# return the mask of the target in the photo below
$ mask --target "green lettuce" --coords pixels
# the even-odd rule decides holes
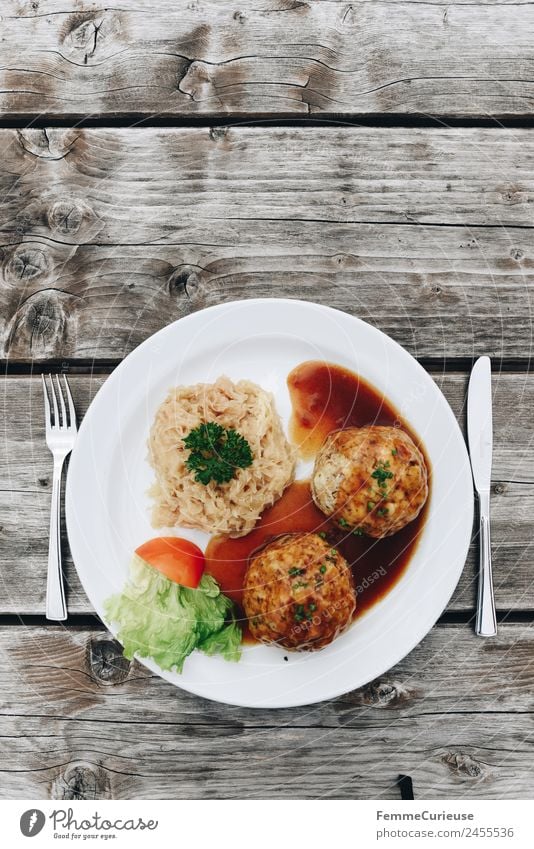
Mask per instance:
[[[241,654],[242,631],[237,622],[232,621],[219,631],[213,633],[206,638],[199,644],[198,648],[203,652],[210,656],[217,654],[222,655],[225,660],[234,662],[239,661]]]
[[[119,627],[117,637],[123,645],[125,658],[132,659],[136,653],[141,657],[152,657],[163,670],[174,670],[182,672],[185,659],[197,648],[209,655],[219,654],[228,661],[239,661],[242,631],[233,618],[233,602],[221,593],[219,585],[212,576],[204,574],[196,590],[185,587],[171,581],[134,554],[131,564],[129,577],[122,592],[107,599],[105,603],[105,615],[109,622],[115,622]]]

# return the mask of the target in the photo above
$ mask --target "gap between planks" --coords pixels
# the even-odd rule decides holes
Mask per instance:
[[[0,627],[43,627],[56,628],[60,625],[66,629],[88,629],[106,632],[109,630],[96,614],[81,614],[77,612],[70,614],[65,624],[46,619],[45,615],[33,614],[0,614]],[[534,610],[509,610],[503,609],[496,612],[498,624],[534,624]],[[437,621],[434,627],[448,625],[466,625],[475,623],[475,611],[446,611]]]
[[[33,377],[37,375],[50,373],[65,373],[90,376],[94,374],[109,375],[120,365],[123,359],[112,359],[92,360],[72,358],[65,358],[39,362],[19,362],[11,360],[0,360],[0,374],[6,377]],[[425,357],[415,358],[419,364],[431,374],[448,373],[469,373],[478,357],[457,357],[437,358]],[[534,371],[534,363],[531,357],[519,358],[506,358],[492,357],[492,364],[493,375],[504,373],[511,374],[528,374]]]
[[[0,115],[0,129],[96,128],[101,129],[129,129],[135,127],[173,129],[224,127],[238,126],[280,128],[304,127],[321,128],[356,127],[387,128],[482,128],[529,129],[534,128],[534,116],[479,117],[481,118],[449,116],[445,114],[427,115],[406,115],[399,113],[369,115],[362,113],[349,115],[326,113],[319,118],[309,116],[293,117],[289,114],[272,117],[252,113],[190,116],[148,115],[132,112],[115,113],[115,115],[75,113],[65,117],[49,111],[45,114]]]

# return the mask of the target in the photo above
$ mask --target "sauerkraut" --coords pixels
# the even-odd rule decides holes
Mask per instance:
[[[155,528],[179,526],[238,537],[250,532],[265,508],[274,503],[294,477],[296,453],[286,440],[272,395],[250,381],[244,380],[234,383],[226,377],[221,377],[213,384],[199,384],[173,388],[157,411],[149,436],[149,459],[157,479],[150,492],[154,500],[152,523]],[[189,453],[183,440],[198,424],[215,422],[228,429],[234,429],[246,439],[252,451],[253,463],[246,468],[236,470],[235,477],[227,483],[218,484],[213,481],[205,485],[197,481],[186,465]]]

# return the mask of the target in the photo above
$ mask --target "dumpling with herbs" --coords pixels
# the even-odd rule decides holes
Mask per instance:
[[[318,650],[328,645],[350,625],[356,605],[356,596],[350,567],[342,555],[317,533],[298,533],[279,536],[251,555],[245,579],[243,603],[252,636],[261,642],[278,644],[289,650]]]
[[[409,435],[399,428],[382,426],[357,427],[335,431],[328,435],[316,458],[312,481],[312,496],[319,509],[333,520],[342,530],[359,532],[375,538],[381,538],[396,533],[417,517],[428,497],[428,474],[423,455]]]

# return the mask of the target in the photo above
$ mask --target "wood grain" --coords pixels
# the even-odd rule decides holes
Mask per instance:
[[[150,675],[136,662],[130,665],[106,634],[95,630],[0,628],[0,679],[3,691],[0,785],[1,798],[19,798],[25,793],[34,798],[400,798],[395,783],[399,772],[412,775],[417,798],[533,798],[534,788],[531,766],[533,751],[531,730],[534,676],[532,628],[520,625],[503,625],[495,641],[477,639],[466,626],[438,626],[402,663],[367,686],[329,703],[281,711],[255,711],[221,705],[193,697]]]
[[[530,356],[533,305],[531,211],[534,188],[534,145],[528,130],[396,130],[360,128],[254,129],[235,127],[227,129],[153,130],[68,130],[0,131],[0,147],[5,153],[0,170],[0,341],[2,357],[19,362],[72,359],[119,359],[161,326],[194,310],[222,301],[266,295],[296,296],[332,305],[373,322],[419,357],[468,357],[480,353],[516,358]]]
[[[532,227],[531,206],[534,189],[534,146],[529,129],[437,128],[307,127],[234,126],[206,128],[36,129],[0,131],[0,148],[3,154],[2,232],[49,236],[70,244],[174,243],[222,222],[233,228],[233,221],[349,223],[382,223],[514,226]],[[69,198],[73,204],[72,216],[66,219],[54,205]]]
[[[529,66],[533,58],[534,11],[529,4],[522,4],[520,14],[514,4],[483,0],[474,3],[420,2],[347,2],[343,0],[242,0],[238,5],[222,0],[177,5],[170,0],[154,4],[146,0],[132,0],[126,8],[74,7],[58,0],[43,3],[27,0],[5,0],[2,6],[0,109],[4,114],[26,116],[37,114],[76,118],[86,114],[107,115],[129,112],[138,116],[165,115],[337,115],[391,113],[451,116],[530,115],[533,86]]]
[[[4,380],[2,407],[4,423],[4,452],[0,459],[0,477],[2,484],[0,495],[0,568],[3,584],[1,613],[42,613],[44,604],[51,469],[51,458],[45,444],[40,378],[14,377]],[[534,462],[531,449],[532,439],[531,414],[534,403],[534,375],[495,374],[493,379],[495,440],[492,507],[493,551],[497,605],[500,610],[534,609],[534,548],[532,542],[532,517],[534,510]],[[473,545],[460,584],[448,609],[459,611],[472,611],[476,587],[476,545]],[[434,375],[463,427],[467,378],[461,374]],[[69,555],[65,539],[64,544],[68,590],[68,602],[71,613],[87,613],[92,609],[80,585]],[[83,414],[95,392],[104,380],[102,376],[72,376],[71,383],[79,414]]]

